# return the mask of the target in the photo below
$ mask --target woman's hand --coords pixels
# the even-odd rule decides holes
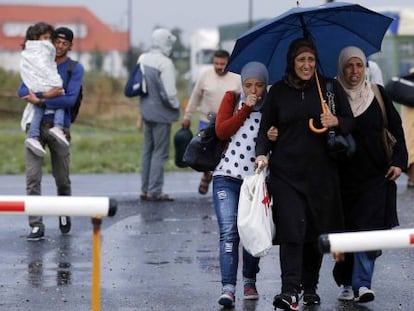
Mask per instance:
[[[385,177],[392,181],[395,181],[400,176],[402,172],[401,168],[394,166],[390,166]]]
[[[252,107],[262,98],[260,97],[255,94],[249,94],[251,95],[247,95],[245,104],[250,107]]]
[[[255,164],[255,170],[256,168],[259,172],[266,168],[268,165],[268,161],[267,157],[263,155],[260,155],[256,157]]]
[[[339,124],[338,118],[334,115],[331,112],[328,106],[325,104],[326,107],[325,112],[320,115],[320,118],[322,126],[326,128],[332,128],[338,126]]]
[[[267,132],[267,136],[270,141],[276,141],[278,137],[278,129],[276,127],[272,126],[271,126]]]
[[[345,254],[341,252],[334,252],[333,255],[333,261],[336,262],[344,261],[345,257]]]

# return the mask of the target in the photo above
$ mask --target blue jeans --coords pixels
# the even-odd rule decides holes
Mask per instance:
[[[239,256],[239,244],[240,240],[237,227],[237,222],[238,202],[242,180],[221,176],[215,176],[213,179],[213,201],[219,227],[220,239],[220,257],[221,281],[223,286],[229,284],[236,285]],[[259,271],[259,262],[260,258],[254,257],[243,248],[243,277],[254,279]]]
[[[39,138],[40,136],[40,128],[44,113],[44,108],[42,108],[36,105],[32,105],[34,106],[34,112],[32,120],[31,120],[29,129],[28,133],[28,137],[33,138]],[[58,127],[62,129],[63,129],[64,125],[64,121],[65,111],[64,109],[56,109],[54,115],[54,126]]]
[[[366,287],[371,289],[371,283],[373,275],[376,257],[374,256],[369,256],[369,252],[355,252],[354,255],[354,260],[352,280],[352,285],[354,292],[358,293],[358,289],[361,287]]]

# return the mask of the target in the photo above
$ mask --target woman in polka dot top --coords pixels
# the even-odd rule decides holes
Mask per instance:
[[[220,232],[220,261],[222,292],[218,302],[222,306],[229,307],[234,306],[236,281],[237,277],[239,246],[239,237],[237,227],[237,214],[240,189],[244,176],[254,174],[255,162],[255,143],[262,114],[262,108],[267,88],[268,72],[265,66],[258,62],[248,62],[241,71],[242,89],[241,97],[231,91],[227,92],[224,96],[216,118],[216,132],[218,137],[223,140],[229,140],[229,144],[213,174],[213,199]],[[256,288],[256,275],[259,271],[259,258],[253,257],[243,249],[243,273],[244,299],[258,299],[258,294]]]

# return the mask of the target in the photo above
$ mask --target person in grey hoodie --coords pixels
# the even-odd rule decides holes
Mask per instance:
[[[146,86],[148,94],[140,99],[140,108],[141,114],[144,124],[144,143],[142,151],[141,164],[141,176],[142,180],[140,196],[141,200],[153,201],[171,201],[175,199],[162,191],[164,182],[164,167],[169,156],[171,125],[179,119],[180,111],[179,109],[180,105],[177,96],[175,67],[170,57],[173,43],[176,41],[176,37],[168,29],[158,28],[152,34],[152,48],[146,53],[141,54],[138,60],[144,73]]]

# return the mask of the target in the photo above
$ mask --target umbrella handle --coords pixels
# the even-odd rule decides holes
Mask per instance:
[[[316,128],[313,124],[314,120],[313,118],[310,118],[308,123],[310,128],[312,132],[319,134],[326,132],[329,129],[325,127],[323,127],[320,129]],[[325,113],[327,112],[326,107],[326,102],[324,99],[323,102],[321,106],[322,108],[322,112]]]
[[[327,111],[326,105],[326,101],[323,97],[319,81],[318,75],[316,69],[315,71],[315,77],[317,85],[319,96],[320,97],[322,113],[326,113]],[[308,123],[310,128],[312,132],[319,134],[326,132],[329,129],[325,127],[324,127],[320,129],[316,128],[313,124],[314,119],[312,118],[310,118]]]
[[[316,128],[313,124],[314,119],[312,118],[310,118],[309,121],[309,128],[310,128],[312,132],[319,134],[326,132],[329,129],[325,127],[324,127],[320,129]]]

